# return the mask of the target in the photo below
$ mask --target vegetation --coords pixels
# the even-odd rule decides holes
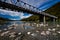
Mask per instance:
[[[8,21],[10,19],[0,17],[0,21]]]
[[[46,12],[53,15],[57,16],[60,21],[60,3],[58,3],[48,9],[44,11]]]
[[[9,21],[9,19],[0,17],[0,24],[4,24],[5,22]]]
[[[36,21],[37,20],[38,22],[39,18],[39,15],[33,15],[28,18],[22,19],[22,21]]]

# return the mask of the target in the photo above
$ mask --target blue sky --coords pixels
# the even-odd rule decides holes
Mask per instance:
[[[55,4],[59,2],[60,2],[60,0],[20,0],[34,6],[44,11],[45,10],[46,10],[51,7]],[[6,10],[0,9],[0,17],[8,18],[12,20],[19,20],[25,18],[26,18],[32,15],[33,14],[29,14],[21,12],[15,12]],[[7,1],[11,3],[10,0]],[[12,1],[15,2],[16,2],[16,0]]]

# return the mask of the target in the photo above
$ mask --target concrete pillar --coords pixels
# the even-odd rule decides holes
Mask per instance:
[[[53,20],[53,25],[55,26],[56,19],[54,17]]]
[[[46,19],[44,14],[43,20],[44,24],[46,23]]]
[[[43,18],[44,28],[46,25],[46,18],[44,14]]]

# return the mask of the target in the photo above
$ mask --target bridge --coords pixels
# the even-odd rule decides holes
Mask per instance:
[[[55,20],[55,19],[59,18],[57,17],[44,12],[43,13],[41,9],[40,11],[40,9],[28,4],[22,1],[17,0],[17,2],[13,3],[13,0],[9,0],[11,2],[8,2],[8,0],[4,0],[0,0],[0,9],[2,9],[14,11],[20,12],[22,12],[20,11],[29,13],[33,14],[42,15],[42,16],[44,20],[43,20],[45,24],[45,17],[48,17],[53,18],[54,22]],[[19,4],[19,5],[18,6],[18,4]]]

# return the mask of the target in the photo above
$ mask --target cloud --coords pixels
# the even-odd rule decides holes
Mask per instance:
[[[30,17],[31,16],[33,15],[28,15],[26,16],[22,16],[21,19]]]
[[[10,11],[6,10],[0,9],[1,14],[6,15],[17,16],[19,15],[19,12]]]
[[[8,15],[13,17],[8,19],[13,19],[13,20],[26,18],[31,16],[31,14],[24,16],[25,14],[22,12],[17,12],[11,11],[0,9],[0,14],[4,15]],[[15,18],[14,19],[14,17],[15,17]]]

